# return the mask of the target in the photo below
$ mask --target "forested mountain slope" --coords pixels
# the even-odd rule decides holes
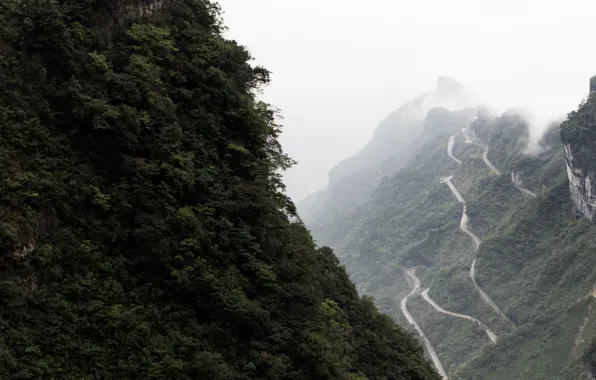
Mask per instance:
[[[529,140],[528,126],[524,116],[514,109],[498,116],[482,110],[473,122],[456,131],[449,127],[429,138],[413,155],[406,166],[394,175],[383,179],[373,192],[372,199],[332,224],[313,227],[317,242],[333,246],[361,293],[374,296],[379,307],[404,323],[410,323],[403,304],[421,332],[436,354],[450,379],[480,380],[543,379],[572,380],[593,378],[596,363],[590,343],[596,338],[595,303],[596,230],[581,209],[593,198],[593,168],[585,156],[596,157],[590,148],[596,114],[592,95],[562,124],[552,124],[542,139],[540,153],[533,155],[524,154]],[[413,274],[421,284],[414,293]],[[583,152],[575,157],[568,153]]]
[[[414,151],[422,145],[429,136],[425,135],[444,118],[443,123],[464,123],[470,121],[477,103],[474,96],[464,86],[450,78],[438,77],[436,88],[411,100],[387,116],[376,129],[372,138],[358,153],[344,160],[330,170],[328,188],[310,195],[298,203],[302,218],[311,225],[319,225],[332,224],[336,218],[351,211],[360,204],[370,199],[371,194],[381,179],[385,176],[391,175],[404,166]],[[444,111],[453,109],[462,111],[452,113]]]
[[[0,379],[365,379],[436,380],[440,377],[423,357],[420,346],[388,317],[378,313],[370,298],[360,298],[330,248],[316,248],[308,231],[296,218],[294,205],[284,194],[279,172],[291,163],[277,144],[279,130],[270,107],[255,100],[254,91],[269,80],[266,69],[251,66],[249,53],[234,42],[224,39],[216,5],[205,0],[148,1],[126,0],[8,0],[0,3],[0,326]]]

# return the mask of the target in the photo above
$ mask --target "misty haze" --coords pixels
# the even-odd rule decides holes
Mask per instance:
[[[488,104],[502,112],[510,108],[526,107],[537,117],[532,126],[541,132],[550,119],[563,117],[586,96],[586,82],[594,73],[595,52],[587,47],[592,41],[592,19],[596,12],[596,3],[574,0],[563,6],[557,1],[487,1],[480,3],[468,0],[445,2],[430,0],[409,3],[384,0],[372,0],[365,5],[356,0],[332,1],[222,0],[221,4],[229,36],[249,48],[257,63],[272,70],[272,83],[264,89],[263,98],[282,110],[284,130],[281,138],[285,151],[299,163],[284,175],[289,194],[297,201],[327,185],[329,172],[338,162],[355,154],[364,146],[383,119],[409,100],[433,89],[438,76],[452,77],[476,95],[479,103]]]
[[[411,380],[596,380],[596,50],[591,47],[596,3],[587,1],[474,1],[305,0],[0,0],[0,379]]]

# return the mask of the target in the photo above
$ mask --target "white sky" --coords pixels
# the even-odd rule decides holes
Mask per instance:
[[[261,97],[282,110],[284,130],[281,140],[285,151],[300,163],[284,175],[289,193],[295,201],[326,185],[328,172],[334,164],[358,151],[372,135],[379,122],[390,112],[419,93],[432,89],[438,76],[451,76],[499,108],[525,105],[544,117],[570,112],[587,95],[589,78],[596,73],[596,54],[593,23],[596,16],[596,0],[416,0],[219,0],[229,30],[228,35],[250,50],[256,62],[272,71],[272,82]]]

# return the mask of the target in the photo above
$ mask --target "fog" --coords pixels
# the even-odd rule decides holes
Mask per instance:
[[[295,201],[326,185],[328,172],[337,162],[355,153],[366,143],[381,120],[406,101],[434,87],[437,77],[442,75],[454,78],[498,110],[524,106],[531,110],[534,141],[548,122],[574,109],[587,94],[589,78],[596,73],[596,50],[592,48],[592,19],[596,14],[596,3],[592,1],[514,0],[485,1],[455,0],[448,2],[437,0],[406,1],[381,0],[220,0],[229,36],[248,48],[258,64],[272,70],[272,84],[263,91],[262,98],[280,109],[284,118],[281,140],[284,148],[299,164],[284,174],[289,193]]]

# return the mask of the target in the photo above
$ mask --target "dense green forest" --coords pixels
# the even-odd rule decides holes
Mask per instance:
[[[333,247],[362,294],[372,295],[381,310],[408,325],[400,303],[412,290],[405,271],[414,269],[421,283],[420,291],[407,299],[409,311],[433,346],[450,379],[467,380],[566,380],[593,379],[596,374],[596,318],[593,288],[596,282],[596,230],[589,220],[578,219],[570,193],[563,143],[569,144],[580,165],[576,169],[593,177],[595,101],[594,93],[561,123],[553,122],[542,137],[535,154],[526,152],[530,139],[528,119],[521,110],[510,110],[500,115],[481,109],[471,124],[452,117],[433,121],[427,117],[424,130],[428,130],[423,143],[395,174],[383,178],[367,200],[356,208],[335,215],[332,222],[309,223],[317,242]],[[498,340],[492,343],[483,327],[462,318],[440,312],[421,295],[426,288],[430,297],[445,310],[477,318],[493,331]],[[444,179],[448,177],[465,201],[468,229],[480,240],[477,249],[471,237],[463,228],[462,206]],[[504,314],[498,313],[476,288],[477,284]],[[582,192],[592,192],[587,181]],[[471,278],[472,265],[475,269],[475,284]],[[447,150],[451,140],[453,158]],[[486,160],[498,170],[491,169]]]
[[[258,89],[270,79],[266,69],[252,66],[250,54],[236,42],[223,39],[218,5],[205,0],[5,0],[0,3],[0,261],[0,379],[355,379],[438,380],[439,376],[424,358],[422,349],[410,335],[377,311],[371,298],[359,298],[346,273],[329,247],[317,248],[284,191],[279,172],[292,164],[276,140],[280,132],[273,109],[255,98]]]
[[[596,167],[596,96],[590,96],[580,104],[577,110],[570,113],[568,118],[561,126],[561,136],[564,142],[568,144],[572,144],[574,151],[574,156],[580,161],[578,162],[588,167],[592,168]],[[592,77],[591,84],[596,82],[596,77]]]

